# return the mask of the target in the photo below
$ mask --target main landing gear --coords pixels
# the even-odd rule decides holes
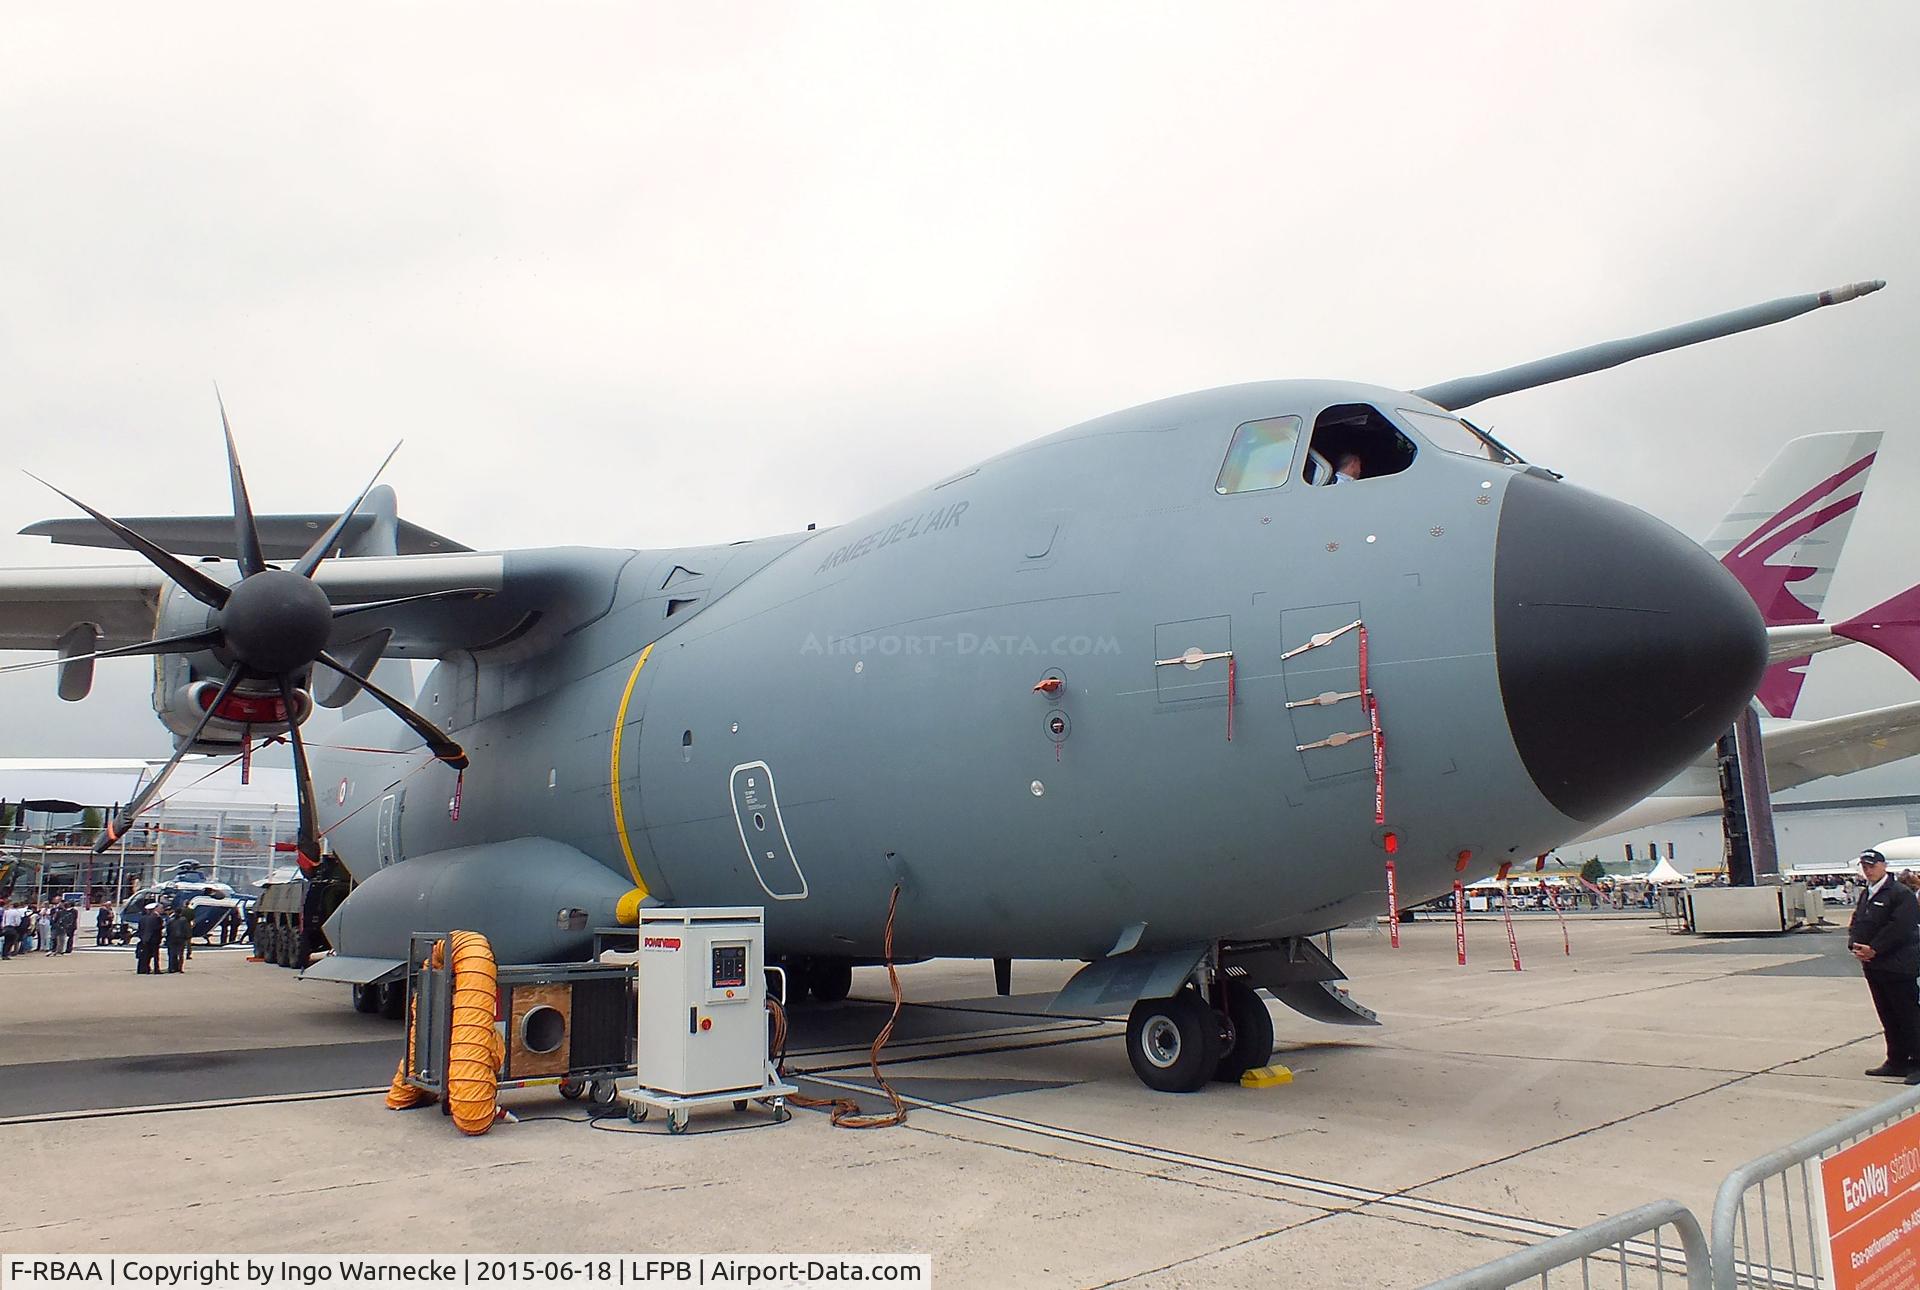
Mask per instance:
[[[1156,1091],[1187,1093],[1197,1091],[1211,1081],[1237,1082],[1246,1071],[1265,1065],[1273,1052],[1272,1019],[1255,988],[1230,978],[1216,975],[1212,1001],[1191,981],[1172,997],[1138,1000],[1129,1014],[1126,1040],[1129,1060],[1139,1080]]]

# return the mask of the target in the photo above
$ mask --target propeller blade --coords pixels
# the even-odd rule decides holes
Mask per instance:
[[[364,612],[383,610],[410,604],[447,600],[477,600],[487,598],[495,594],[491,589],[475,587],[434,591],[381,601],[333,607],[333,616],[336,620]]]
[[[398,452],[401,444],[396,443],[361,493],[318,540],[305,552],[292,570],[304,577],[311,578],[377,482],[380,475]]]
[[[298,857],[302,868],[311,869],[318,865],[321,857],[318,839],[312,785],[303,741],[297,723],[290,723],[288,734],[294,765],[298,811],[298,831],[297,835]],[[280,691],[289,713],[296,712],[294,688],[290,677],[283,673],[278,679]]]
[[[127,832],[140,812],[152,799],[187,753],[197,743],[219,707],[232,691],[245,669],[236,664],[227,677],[190,737],[179,746],[173,756],[99,836],[92,847],[95,854],[104,853]]]
[[[216,386],[216,396],[225,437],[234,509],[236,547],[242,577],[262,571],[266,566],[254,517],[224,403]]]
[[[222,635],[220,628],[211,628],[202,631],[112,648],[86,655],[42,659],[29,662],[0,666],[0,673],[8,673],[114,657],[192,652],[198,649],[218,644]]]
[[[138,533],[30,472],[24,472],[84,511],[127,546],[144,556],[189,594],[202,603],[214,608],[223,608],[230,593],[227,587]]]
[[[362,690],[384,706],[419,735],[438,759],[457,770],[466,768],[468,759],[461,745],[420,714],[379,687],[366,677],[353,671],[323,651],[315,660],[320,664],[358,683]]]

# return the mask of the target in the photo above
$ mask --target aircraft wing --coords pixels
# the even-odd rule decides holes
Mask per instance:
[[[344,555],[362,557],[466,552],[472,548],[399,517],[395,490],[384,484],[370,488],[337,537],[335,550]],[[168,552],[180,555],[236,560],[239,555],[232,516],[125,517],[121,521]],[[253,528],[264,558],[269,561],[296,561],[336,518],[330,514],[254,515]],[[22,535],[46,537],[55,544],[125,550],[125,544],[104,525],[90,516],[44,519],[21,530]]]
[[[1763,719],[1762,732],[1770,786],[1776,793],[1819,779],[1891,763],[1920,753],[1920,701],[1822,719],[1802,721]],[[1686,770],[1653,794],[1568,842],[1568,846],[1634,832],[1671,820],[1720,811],[1721,801],[1717,788],[1716,750],[1708,747]]]
[[[177,554],[237,559],[232,516],[123,517],[122,521],[167,550]],[[340,546],[355,554],[354,547],[378,540],[383,517],[391,526],[386,539],[397,555],[465,552],[471,548],[397,516],[385,517],[363,510],[351,519],[340,537]],[[328,514],[282,514],[255,517],[263,556],[270,561],[295,561],[336,517]],[[46,537],[55,544],[125,550],[119,540],[90,517],[41,520],[20,530],[23,535]]]
[[[99,629],[100,649],[131,644],[153,636],[166,577],[150,565],[117,567],[65,568],[29,568],[0,571],[0,649],[52,650],[58,647],[61,637],[77,624],[92,623]]]
[[[1842,775],[1920,754],[1920,702],[1911,702],[1824,719],[1783,723],[1766,730],[1763,736],[1770,783],[1776,792],[1828,776]]]
[[[430,658],[458,650],[484,650],[531,638],[544,639],[576,628],[609,609],[619,571],[634,554],[626,550],[562,548],[525,551],[345,558],[323,564],[316,579],[335,606],[393,601],[415,596],[472,590],[484,596],[426,601],[373,609],[338,619],[331,642],[338,648],[390,631],[380,654]],[[92,625],[99,635],[88,648],[109,649],[150,639],[156,630],[167,579],[150,565],[0,570],[0,649],[56,650],[72,630]]]

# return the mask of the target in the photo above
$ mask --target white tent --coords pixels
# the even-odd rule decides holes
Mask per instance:
[[[1657,885],[1679,883],[1691,883],[1693,879],[1677,870],[1668,859],[1662,858],[1644,880]]]

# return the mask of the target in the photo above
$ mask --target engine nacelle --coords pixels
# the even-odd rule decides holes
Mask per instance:
[[[285,733],[289,725],[303,722],[313,709],[312,695],[304,686],[294,689],[291,715],[274,681],[260,683],[244,682],[234,688],[201,734],[197,746],[206,751],[237,750],[246,738],[257,740]],[[153,707],[163,724],[174,734],[176,745],[192,735],[220,691],[224,675],[209,676],[194,666],[194,656],[164,656],[157,659]]]
[[[246,738],[260,739],[285,733],[290,724],[302,723],[314,708],[306,676],[298,679],[291,714],[273,679],[244,680],[233,689],[202,733],[196,747],[208,751],[237,750]],[[178,744],[191,737],[215,699],[230,667],[230,663],[210,650],[191,654],[155,656],[153,709]],[[182,635],[211,627],[217,612],[170,585],[162,597],[156,636]]]

